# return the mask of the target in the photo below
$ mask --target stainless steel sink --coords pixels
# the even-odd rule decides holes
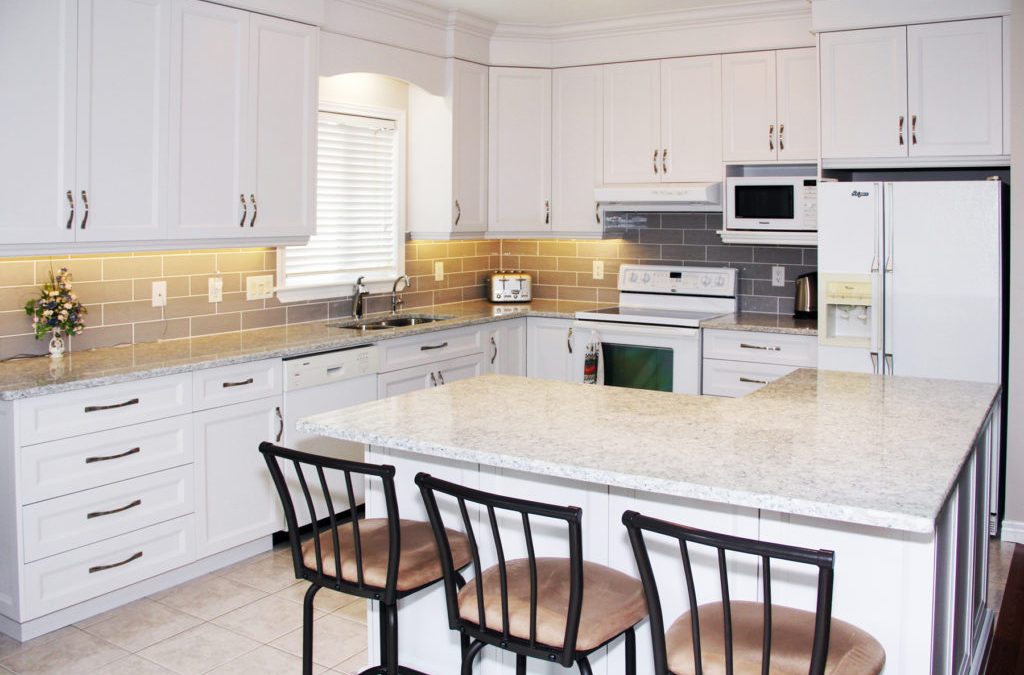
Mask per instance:
[[[439,321],[451,317],[443,316],[397,316],[384,318],[344,322],[330,325],[335,328],[365,331],[372,331],[414,326]]]

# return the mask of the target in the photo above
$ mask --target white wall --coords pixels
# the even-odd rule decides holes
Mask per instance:
[[[409,85],[405,82],[378,74],[364,73],[350,73],[328,77],[321,77],[319,83],[319,100],[333,103],[388,108],[407,112]]]
[[[1011,265],[1010,317],[1009,396],[1007,458],[1005,476],[1006,495],[1002,538],[1024,544],[1024,59],[1020,56],[1024,51],[1024,0],[1013,0],[1011,47],[1014,55],[1011,61],[1012,160],[1011,179],[1011,238],[1010,247]]]

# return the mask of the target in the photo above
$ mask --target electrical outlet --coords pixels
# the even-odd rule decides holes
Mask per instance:
[[[272,275],[259,275],[255,276],[251,276],[246,279],[246,300],[252,300],[267,299],[273,297],[273,285],[274,279]]]
[[[151,298],[152,298],[152,307],[164,307],[167,303],[167,281],[154,281],[152,284]]]
[[[208,302],[213,303],[221,302],[223,299],[223,279],[220,277],[212,277],[208,279]]]
[[[775,287],[781,287],[785,285],[785,266],[772,266],[772,285]]]
[[[443,261],[435,261],[434,266],[434,281],[443,281],[444,277],[444,265]]]
[[[592,278],[595,280],[604,280],[604,264],[602,260],[594,260],[592,270]]]

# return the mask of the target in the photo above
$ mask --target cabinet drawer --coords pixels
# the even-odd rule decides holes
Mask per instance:
[[[29,505],[22,510],[25,561],[29,562],[191,513],[194,505],[194,478],[192,465],[179,467]]]
[[[481,331],[475,328],[434,332],[430,334],[382,342],[379,346],[380,371],[385,372],[438,361],[455,357],[483,352]]]
[[[725,330],[705,329],[703,333],[703,358],[709,358],[772,364],[781,364],[802,367],[815,367],[817,359],[817,338],[813,336]]]
[[[193,562],[195,558],[194,524],[192,514],[27,564],[23,569],[23,621],[52,612]]]
[[[193,375],[194,406],[196,411],[277,395],[282,392],[282,364],[280,358],[239,364],[197,371]]]
[[[192,412],[192,376],[190,372],[176,375],[139,380],[17,401],[15,413],[19,423],[21,445],[28,445]]]
[[[748,394],[793,371],[795,366],[703,359],[703,375],[702,394],[729,397],[738,397]]]
[[[27,504],[107,484],[193,462],[193,439],[191,414],[155,421],[26,447],[21,450],[20,482],[22,503]]]

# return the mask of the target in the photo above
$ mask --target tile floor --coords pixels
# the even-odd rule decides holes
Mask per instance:
[[[301,607],[307,583],[295,581],[288,548],[281,548],[22,644],[0,634],[0,675],[71,675],[91,673],[122,675],[198,674],[281,675],[301,672]],[[314,672],[352,675],[366,667],[366,601],[323,589],[315,601]],[[1015,545],[995,541],[990,544],[990,606],[998,612]]]
[[[283,547],[22,644],[0,634],[0,675],[71,675],[91,673],[122,675],[196,674],[201,673],[259,675],[264,674],[282,675],[301,672],[301,648],[302,602],[308,583],[295,580],[289,550]],[[314,673],[337,673],[352,675],[366,667],[366,601],[323,589],[315,600]]]

